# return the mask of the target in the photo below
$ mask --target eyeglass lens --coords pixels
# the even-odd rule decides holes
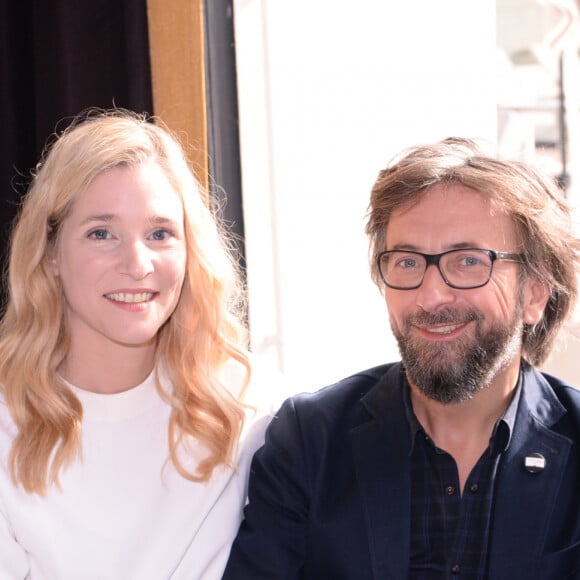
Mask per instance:
[[[488,281],[491,274],[493,260],[486,251],[474,249],[458,249],[441,254],[434,260],[444,278],[449,284],[461,288],[476,287],[484,284]],[[380,268],[382,277],[387,285],[402,288],[412,288],[421,284],[428,264],[426,257],[422,254],[409,251],[392,251],[382,255],[380,261]]]

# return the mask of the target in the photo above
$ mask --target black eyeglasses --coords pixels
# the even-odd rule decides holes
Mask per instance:
[[[475,248],[464,248],[451,250],[437,254],[425,254],[420,252],[401,250],[382,251],[377,258],[377,264],[383,282],[390,288],[404,290],[411,290],[421,287],[427,268],[431,265],[436,265],[445,283],[449,286],[456,289],[472,289],[481,287],[487,284],[491,278],[494,262],[501,260],[523,263],[524,259],[524,254],[504,252]]]

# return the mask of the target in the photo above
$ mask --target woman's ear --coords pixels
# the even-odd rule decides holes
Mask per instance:
[[[59,269],[58,265],[57,252],[56,241],[53,236],[51,236],[52,231],[52,227],[48,225],[47,234],[47,248],[46,252],[48,264],[50,270],[55,277],[59,276]]]
[[[533,325],[538,323],[542,319],[546,305],[551,293],[550,288],[540,282],[532,277],[530,277],[525,281],[524,296],[523,323]]]
[[[57,278],[60,274],[58,261],[57,250],[54,246],[47,248],[47,258],[48,266],[53,275]]]
[[[51,271],[55,277],[59,277],[59,272],[58,263],[56,258],[49,258],[49,266]]]

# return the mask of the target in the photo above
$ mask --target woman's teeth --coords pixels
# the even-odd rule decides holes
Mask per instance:
[[[149,301],[153,297],[154,293],[148,292],[142,292],[140,293],[114,293],[104,295],[109,299],[115,301],[129,303],[137,303]]]

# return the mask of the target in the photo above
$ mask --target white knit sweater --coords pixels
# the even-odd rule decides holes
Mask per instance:
[[[7,458],[15,430],[5,404],[0,401],[0,579],[63,580],[179,580],[218,580],[223,572],[231,544],[241,520],[246,495],[249,464],[254,451],[261,445],[268,418],[263,415],[247,426],[239,446],[236,471],[223,468],[216,469],[209,483],[193,483],[179,475],[168,458],[167,427],[169,407],[160,399],[151,376],[142,384],[121,394],[101,395],[73,388],[83,405],[82,458],[61,473],[62,492],[52,487],[45,497],[26,493],[12,482],[7,471]],[[185,467],[194,468],[205,451],[196,441],[189,441],[188,450],[182,449]]]

